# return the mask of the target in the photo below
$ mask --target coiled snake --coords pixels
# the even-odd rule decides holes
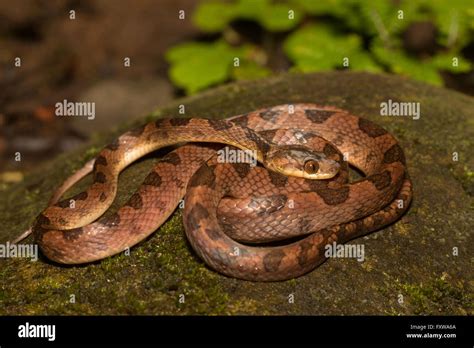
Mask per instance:
[[[262,109],[225,120],[193,119],[162,119],[125,133],[101,151],[97,157],[72,176],[58,189],[49,205],[38,217],[33,228],[35,239],[47,257],[59,263],[74,264],[90,262],[121,252],[143,240],[160,226],[173,213],[185,193],[184,224],[187,236],[194,250],[212,268],[228,276],[257,281],[272,281],[293,278],[308,272],[325,260],[324,247],[333,242],[342,243],[377,229],[398,219],[408,207],[412,196],[411,182],[407,173],[403,151],[394,137],[378,125],[334,107],[309,104],[293,104]],[[164,156],[125,205],[112,215],[100,218],[115,198],[119,172],[129,164],[147,153],[163,147],[188,142]],[[216,151],[231,144],[231,150],[252,150],[254,155],[266,168],[245,163],[221,163]],[[94,183],[85,191],[69,199],[58,201],[60,196],[71,186],[92,170]],[[356,181],[348,182],[348,162],[366,176]],[[291,238],[290,243],[282,244],[281,240]]]

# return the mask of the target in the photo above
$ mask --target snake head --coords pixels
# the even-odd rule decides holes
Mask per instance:
[[[337,161],[330,159],[323,153],[315,152],[304,147],[294,145],[280,146],[267,152],[263,165],[268,169],[282,174],[288,176],[300,177],[302,178],[316,180],[333,178],[339,171],[340,165]]]

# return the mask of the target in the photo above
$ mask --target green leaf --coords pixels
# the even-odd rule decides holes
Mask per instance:
[[[399,74],[408,76],[414,79],[440,86],[444,83],[438,71],[437,67],[432,64],[430,60],[420,62],[420,61],[409,56],[399,49],[389,49],[380,44],[377,40],[375,45],[373,45],[371,49],[375,56],[389,67],[390,71]]]
[[[436,0],[431,0],[425,4],[431,9],[435,22],[441,34],[438,41],[443,45],[449,47],[461,47],[470,42],[469,29],[474,18],[474,6],[472,1],[460,0],[452,0],[448,1]]]
[[[351,5],[358,2],[357,0],[326,0],[322,1],[306,0],[293,0],[289,3],[300,8],[304,11],[312,15],[331,15],[340,17],[344,18],[348,17],[353,14],[352,10]]]
[[[301,11],[294,9],[287,5],[283,4],[276,4],[267,7],[265,11],[260,15],[260,22],[264,28],[270,31],[287,31],[295,27],[301,21],[302,17]],[[295,18],[290,18],[290,10],[293,17]]]
[[[343,58],[347,57],[350,59],[351,55],[361,50],[361,39],[357,34],[338,35],[332,31],[329,27],[321,25],[309,25],[298,30],[291,34],[284,43],[284,50],[290,59],[295,63],[296,69],[306,72],[331,69],[335,67],[343,67]]]
[[[239,0],[236,5],[235,10],[238,17],[245,19],[259,21],[262,14],[264,14],[269,5],[269,0]]]
[[[233,20],[238,18],[256,21],[269,31],[284,31],[289,30],[296,26],[300,21],[302,17],[301,12],[283,3],[272,3],[268,0],[240,0],[234,3],[210,2],[205,2],[199,5],[193,16],[193,21],[198,28],[206,32],[218,32],[224,30],[229,24]],[[289,20],[289,11],[294,10],[294,18]]]
[[[443,53],[435,56],[431,59],[431,64],[438,69],[448,71],[453,73],[457,73],[468,72],[472,68],[472,64],[463,57],[462,57],[460,53]]]
[[[350,69],[360,71],[366,71],[376,73],[384,70],[375,62],[373,58],[370,54],[366,52],[361,50],[362,51],[356,51],[352,53],[349,58],[350,60]]]
[[[305,13],[317,16],[332,16],[341,21],[340,23],[354,29],[359,29],[363,27],[364,21],[359,12],[358,5],[361,1],[359,0],[290,0],[291,5],[301,9]]]
[[[196,26],[201,30],[205,32],[218,32],[222,30],[235,18],[237,14],[235,5],[229,3],[215,2],[202,2],[197,8],[193,15],[193,21]]]
[[[390,39],[391,33],[391,26],[395,24],[394,20],[405,22],[397,18],[398,14],[398,10],[391,1],[379,0],[373,1],[362,1],[359,3],[360,13],[364,19],[365,27],[365,32],[372,35],[377,35],[385,42]]]
[[[409,0],[390,1],[382,0],[375,0],[373,1],[358,1],[357,4],[363,24],[359,29],[368,34],[376,36],[387,43],[392,40],[403,31],[412,23],[416,21],[424,21],[430,19],[423,10],[424,0],[415,1]]]
[[[166,60],[172,64],[169,72],[170,78],[174,84],[184,89],[187,94],[192,94],[209,86],[226,81],[230,75],[230,68],[233,62],[234,57],[238,57],[241,52],[241,49],[231,47],[226,43],[222,41],[218,41],[214,43],[197,43],[195,42],[182,44],[171,48],[166,54]]]

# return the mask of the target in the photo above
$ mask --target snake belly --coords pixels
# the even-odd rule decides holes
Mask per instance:
[[[116,254],[140,242],[158,228],[173,212],[185,194],[183,218],[186,234],[194,250],[213,269],[228,276],[255,281],[272,281],[289,279],[307,273],[325,260],[324,247],[332,242],[342,243],[380,228],[398,219],[408,209],[412,196],[412,185],[407,173],[404,154],[396,139],[380,126],[337,108],[312,104],[291,104],[257,110],[222,121],[201,119],[180,119],[160,120],[126,133],[101,151],[87,171],[93,171],[94,183],[85,191],[67,200],[56,202],[58,196],[79,179],[73,176],[56,193],[52,203],[37,219],[33,230],[36,240],[47,257],[59,263],[76,264],[94,261]],[[284,176],[261,167],[252,167],[244,163],[217,163],[215,152],[224,145],[205,145],[200,142],[228,144],[241,149],[256,149],[259,161],[263,158],[269,144],[265,140],[281,144],[288,142],[313,146],[342,162],[342,156],[366,176],[354,182],[347,182],[347,169],[331,180],[310,180]],[[118,173],[128,164],[154,150],[171,144],[199,142],[182,146],[166,155],[146,178],[140,187],[116,213],[100,218],[110,205],[116,194]],[[298,236],[300,240],[284,245],[257,245],[263,242],[277,241]],[[76,203],[70,208],[71,199]]]

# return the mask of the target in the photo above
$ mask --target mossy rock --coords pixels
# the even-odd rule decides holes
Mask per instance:
[[[399,140],[406,153],[409,171],[414,185],[414,200],[408,213],[395,224],[352,242],[365,244],[365,262],[359,262],[355,259],[331,259],[309,274],[293,280],[274,283],[255,283],[228,278],[211,270],[194,254],[185,237],[179,209],[166,224],[145,241],[131,250],[130,256],[122,254],[89,265],[70,267],[56,265],[42,257],[36,262],[18,258],[8,258],[0,261],[0,314],[337,314],[473,314],[472,300],[473,276],[472,260],[473,192],[473,147],[474,99],[459,93],[392,76],[342,72],[303,75],[289,74],[263,80],[231,84],[180,100],[149,115],[143,122],[165,116],[179,116],[178,106],[183,103],[188,117],[222,118],[264,107],[285,103],[312,102],[337,106],[374,121],[393,133]],[[23,182],[2,189],[0,199],[0,243],[4,243],[27,228],[46,204],[54,188],[109,141],[132,125],[127,123],[106,134],[97,134],[88,146],[54,159],[26,177]],[[156,160],[152,155],[125,170],[120,179],[120,190],[113,209],[124,203],[140,183]],[[421,102],[421,118],[417,120],[407,117],[380,117],[380,103],[388,100]],[[85,179],[74,191],[82,190],[89,183]],[[458,156],[458,161],[452,160],[454,151]],[[289,294],[294,294],[294,301],[289,301]],[[24,243],[33,242],[30,236]]]

